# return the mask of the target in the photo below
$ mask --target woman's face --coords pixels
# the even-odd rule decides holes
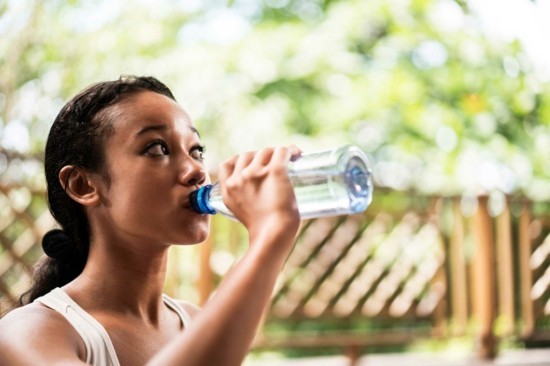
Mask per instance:
[[[105,138],[106,171],[110,181],[100,184],[102,203],[93,209],[98,211],[96,217],[100,220],[102,230],[107,229],[109,235],[136,242],[143,240],[165,244],[193,244],[205,240],[209,231],[209,216],[195,213],[190,206],[189,195],[200,186],[211,182],[203,164],[202,147],[199,136],[189,117],[177,103],[165,96],[154,92],[145,91],[134,95],[109,108],[108,112],[113,122],[114,134]]]

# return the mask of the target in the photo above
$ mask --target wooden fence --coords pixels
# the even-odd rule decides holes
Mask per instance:
[[[281,276],[263,326],[255,343],[255,348],[322,347],[339,347],[348,351],[353,358],[370,347],[408,344],[419,339],[473,336],[477,343],[476,351],[481,358],[492,358],[498,348],[498,340],[503,338],[526,342],[550,340],[548,318],[550,314],[550,204],[531,202],[521,197],[423,197],[400,192],[380,192],[365,214],[304,221],[294,249]],[[3,310],[16,303],[18,295],[26,288],[33,263],[41,256],[40,239],[54,224],[47,210],[43,192],[20,186],[0,186],[0,304]],[[229,266],[228,262],[238,256],[245,242],[241,225],[217,216],[213,222],[213,233],[208,241],[192,249],[178,249],[171,257],[167,292],[175,296],[194,297],[199,302],[205,302]]]
[[[482,358],[493,358],[498,348],[497,339],[507,338],[516,341],[548,341],[548,316],[550,312],[550,222],[547,216],[549,205],[535,205],[524,198],[513,199],[498,196],[469,198],[449,197],[415,198],[425,203],[395,211],[372,207],[365,215],[316,220],[305,223],[277,290],[266,323],[289,318],[297,323],[310,319],[341,326],[336,330],[285,334],[281,337],[265,332],[258,340],[257,346],[324,346],[337,345],[348,348],[352,354],[362,348],[395,344],[405,344],[423,338],[445,338],[470,335],[476,340],[476,353]]]

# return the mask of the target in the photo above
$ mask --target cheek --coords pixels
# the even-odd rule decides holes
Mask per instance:
[[[167,197],[162,194],[162,188],[153,184],[141,185],[130,184],[125,187],[122,187],[116,191],[117,197],[113,198],[114,202],[117,202],[120,210],[131,216],[138,217],[142,216],[149,217],[160,214],[159,210],[166,206]]]
[[[149,182],[141,177],[129,175],[122,177],[117,174],[111,181],[111,183],[106,192],[105,196],[108,200],[107,204],[114,215],[121,219],[131,220],[134,221],[142,217],[145,219],[155,214],[158,214],[158,208],[162,206],[166,201],[166,197],[160,197],[162,188],[153,182]]]
[[[114,199],[118,197],[125,197],[130,200],[132,199],[141,200],[149,198],[152,194],[158,194],[158,192],[163,190],[162,183],[163,182],[162,178],[159,179],[156,175],[145,172],[141,173],[138,169],[128,169],[126,170],[120,170],[113,174],[108,194]]]

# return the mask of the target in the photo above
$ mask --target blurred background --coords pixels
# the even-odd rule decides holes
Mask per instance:
[[[367,354],[421,350],[444,351],[454,348],[460,354],[489,360],[507,350],[549,345],[550,279],[550,50],[545,43],[550,30],[550,2],[522,0],[259,0],[108,0],[0,0],[0,306],[7,309],[27,286],[32,265],[42,254],[39,243],[42,234],[54,225],[45,204],[42,153],[47,133],[58,111],[69,98],[89,84],[126,74],[153,75],[167,84],[195,122],[206,145],[208,169],[215,175],[217,164],[234,153],[279,144],[298,144],[305,152],[355,143],[369,155],[376,188],[372,207],[363,215],[304,222],[296,247],[278,287],[250,359],[344,354],[352,364]],[[173,248],[166,292],[202,304],[244,248],[246,238],[239,225],[216,217],[210,241],[194,248]]]

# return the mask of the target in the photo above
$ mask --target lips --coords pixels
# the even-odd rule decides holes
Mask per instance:
[[[189,193],[183,197],[182,198],[180,202],[181,202],[181,206],[182,208],[191,210],[194,212],[196,211],[193,209],[193,205],[191,200],[190,197],[191,194]]]
[[[186,210],[188,210],[196,214],[198,214],[193,207],[190,201],[185,201],[182,205],[181,207]]]

